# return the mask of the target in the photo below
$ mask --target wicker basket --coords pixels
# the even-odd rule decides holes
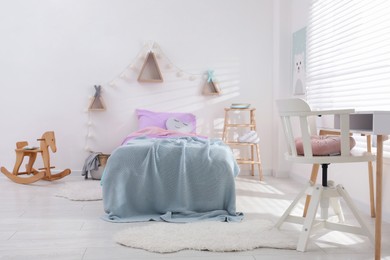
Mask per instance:
[[[110,155],[111,154],[99,154],[98,157],[100,164],[100,166],[105,166]]]
[[[108,157],[109,159],[110,154],[100,154],[99,153],[98,158],[100,165],[96,171],[94,170],[91,171],[91,178],[94,180],[100,180],[102,176],[105,166],[107,163]]]

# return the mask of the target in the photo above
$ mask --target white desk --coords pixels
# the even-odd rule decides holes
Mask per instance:
[[[356,132],[368,134],[377,135],[377,147],[376,170],[376,209],[375,232],[375,260],[380,260],[381,256],[381,237],[382,215],[382,191],[383,187],[382,183],[383,171],[383,144],[384,136],[390,135],[390,111],[366,111],[364,112],[356,112],[350,116],[350,128],[352,132]],[[339,120],[335,117],[335,128],[339,128],[338,124]]]

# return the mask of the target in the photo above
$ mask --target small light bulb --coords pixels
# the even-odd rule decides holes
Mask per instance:
[[[147,58],[148,57],[148,53],[150,52],[148,52],[146,53],[142,55],[141,55],[140,59],[143,60]]]
[[[176,75],[178,76],[176,77],[181,77],[183,74],[184,73],[180,71],[179,72],[178,71]]]

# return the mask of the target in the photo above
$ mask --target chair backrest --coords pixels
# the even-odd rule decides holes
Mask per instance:
[[[303,99],[295,98],[285,99],[276,100],[276,102],[281,120],[288,148],[288,152],[286,158],[293,161],[304,163],[317,163],[321,164],[323,163],[365,161],[371,161],[376,159],[372,154],[351,154],[350,149],[350,140],[349,115],[355,111],[353,109],[333,110],[312,111],[310,107]],[[323,115],[339,115],[340,123],[341,154],[337,156],[314,156],[312,151],[311,136],[317,135],[316,118]],[[304,155],[299,155],[297,152],[295,140],[299,137],[302,139]]]

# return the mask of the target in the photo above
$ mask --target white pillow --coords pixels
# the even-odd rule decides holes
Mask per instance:
[[[183,133],[189,133],[192,131],[193,127],[191,123],[183,122],[177,118],[171,117],[172,118],[168,118],[166,122],[166,129]]]

